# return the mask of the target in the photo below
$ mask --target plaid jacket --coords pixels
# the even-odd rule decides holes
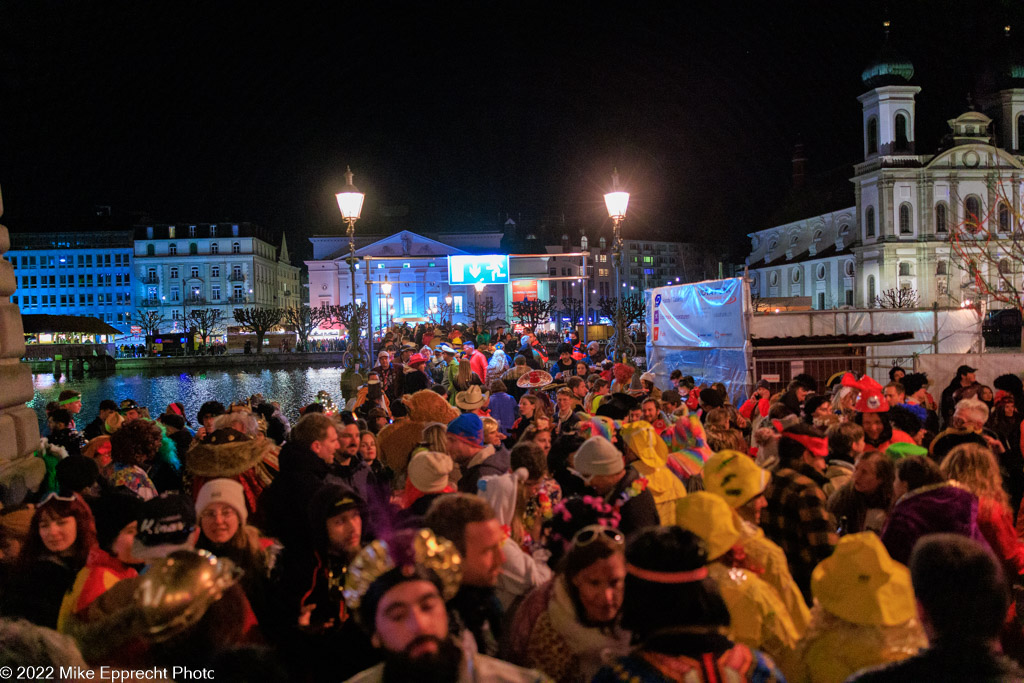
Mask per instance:
[[[818,563],[831,555],[838,541],[835,520],[826,508],[826,497],[822,488],[826,481],[825,477],[809,466],[800,464],[796,468],[782,467],[774,472],[772,479],[765,492],[767,506],[761,515],[761,525],[767,537],[781,547],[787,557],[792,575],[808,603],[812,602],[810,588],[811,573]]]

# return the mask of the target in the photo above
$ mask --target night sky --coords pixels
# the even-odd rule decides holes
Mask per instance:
[[[963,112],[1003,47],[1002,25],[1016,26],[1015,43],[1024,43],[1024,8],[1011,0],[965,3],[942,0],[839,2],[458,3],[52,2],[5,2],[0,12],[0,177],[5,204],[3,223],[15,231],[74,229],[91,226],[93,205],[110,205],[121,220],[144,214],[154,221],[252,220],[289,234],[293,251],[309,252],[304,236],[343,230],[334,199],[347,163],[368,200],[358,230],[447,229],[486,225],[511,216],[526,222],[562,214],[574,226],[598,227],[607,220],[601,198],[614,165],[633,196],[625,231],[730,246],[743,258],[747,232],[767,227],[789,189],[793,144],[804,143],[813,177],[844,179],[860,154],[860,73],[881,49],[883,16],[891,18],[894,47],[915,63],[918,95],[918,150],[933,151],[947,129],[945,121]],[[385,207],[408,206],[405,217],[384,219]]]

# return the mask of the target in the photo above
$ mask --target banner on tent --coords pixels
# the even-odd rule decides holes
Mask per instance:
[[[721,348],[743,348],[747,338],[747,328],[743,282],[740,278],[729,279],[651,289],[649,301],[651,305],[649,327],[651,331],[648,343],[656,347]]]

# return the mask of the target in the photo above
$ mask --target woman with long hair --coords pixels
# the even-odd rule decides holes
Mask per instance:
[[[65,593],[71,588],[78,573],[85,565],[91,550],[97,545],[96,531],[93,515],[82,497],[76,493],[66,498],[51,493],[39,503],[31,520],[28,539],[7,585],[3,586],[3,597],[0,603],[0,613],[9,618],[22,617],[40,626],[56,628],[61,604]]]
[[[881,532],[893,501],[895,476],[895,468],[891,460],[883,453],[876,451],[868,451],[857,458],[851,478],[828,499],[827,508],[835,517],[838,523],[839,534],[843,535],[867,531]]]
[[[506,441],[506,445],[513,445],[518,442],[525,432],[533,423],[535,419],[543,414],[540,401],[536,395],[532,394],[524,394],[521,398],[518,405],[519,409],[519,416],[513,424]]]
[[[1024,575],[1024,545],[1018,539],[1010,511],[1008,497],[1003,487],[1002,477],[995,457],[989,449],[974,443],[966,443],[953,448],[941,463],[940,469],[947,478],[958,483],[976,495],[978,499],[978,525],[982,534],[995,554],[1000,558],[1010,576]]]
[[[552,581],[537,589],[545,595],[546,606],[531,628],[523,664],[545,673],[558,683],[579,683],[592,680],[607,655],[624,655],[628,652],[629,634],[620,627],[626,571],[623,534],[613,527],[592,524],[577,532]]]
[[[452,385],[449,389],[449,401],[451,405],[455,406],[455,398],[458,393],[466,390],[472,385],[482,386],[483,383],[478,374],[472,371],[470,361],[463,357],[458,363],[458,371],[452,380]]]

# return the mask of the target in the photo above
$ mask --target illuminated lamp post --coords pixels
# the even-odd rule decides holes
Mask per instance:
[[[362,377],[358,374],[362,356],[360,344],[360,330],[358,322],[358,309],[356,303],[356,260],[354,239],[356,222],[360,217],[365,195],[353,185],[353,172],[346,166],[346,184],[342,191],[335,195],[343,220],[346,224],[349,243],[349,252],[348,261],[351,277],[351,288],[350,293],[352,312],[348,327],[348,363],[340,385],[344,396],[354,396],[358,387],[362,382]]]
[[[477,332],[480,333],[480,300],[479,296],[486,286],[483,282],[478,282],[474,284],[475,294],[474,305],[475,323],[477,327]]]
[[[448,307],[449,315],[449,322],[448,329],[450,330],[454,323],[453,319],[454,311],[452,307],[453,302],[453,298],[450,294],[445,297],[445,301]]]
[[[385,275],[385,282],[380,287],[382,293],[385,299],[385,303],[389,308],[391,299],[391,294],[393,285],[388,281],[387,275]],[[390,322],[386,311],[384,317],[387,324],[390,328]]]
[[[629,192],[620,189],[617,168],[612,175],[612,189],[604,197],[609,216],[613,223],[613,258],[616,282],[615,290],[617,294],[616,304],[615,337],[613,360],[620,362],[624,354],[633,355],[634,351],[632,343],[625,329],[623,313],[623,298],[625,293],[620,287],[622,269],[623,243],[621,232],[621,224],[625,218],[629,200]]]

